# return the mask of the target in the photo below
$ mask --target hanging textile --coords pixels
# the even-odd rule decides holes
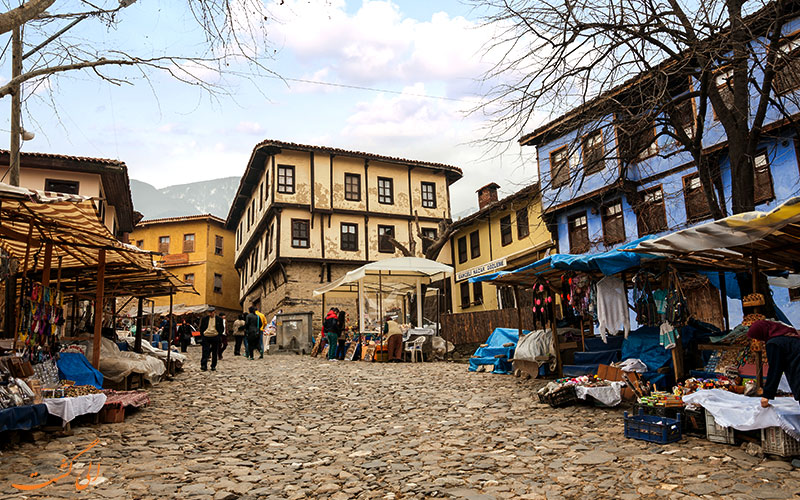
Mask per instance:
[[[607,333],[615,334],[618,330],[623,329],[626,339],[630,330],[630,322],[628,312],[627,296],[625,290],[624,283],[619,279],[611,276],[607,276],[597,283],[597,314],[599,325],[600,334],[604,343],[607,343]]]
[[[58,343],[61,327],[64,323],[63,296],[55,288],[44,287],[40,284],[28,281],[23,286],[22,315],[18,333],[19,340],[25,347],[23,356],[33,364],[53,360],[59,349]]]
[[[547,281],[543,283],[538,283],[533,286],[533,304],[532,308],[534,325],[538,326],[542,329],[546,329],[552,320],[551,310],[551,305],[554,297],[551,295]]]

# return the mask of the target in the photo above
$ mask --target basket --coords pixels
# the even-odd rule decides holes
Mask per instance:
[[[566,385],[550,393],[545,396],[545,402],[554,408],[566,407],[577,403],[578,399],[574,385]]]
[[[743,307],[754,307],[761,306],[765,304],[765,300],[763,294],[754,293],[756,294],[749,294],[743,298]]]
[[[734,429],[730,427],[724,427],[717,424],[713,416],[710,412],[706,411],[705,414],[706,432],[707,438],[710,441],[723,444],[735,444],[735,440]]]
[[[628,415],[628,412],[624,412],[624,434],[626,438],[635,439],[661,444],[666,444],[679,441],[682,437],[680,413],[677,419],[651,415],[646,415],[640,410],[640,415]]]
[[[781,427],[769,427],[761,430],[762,449],[765,454],[777,455],[783,457],[788,457],[800,455],[800,442],[787,434]]]

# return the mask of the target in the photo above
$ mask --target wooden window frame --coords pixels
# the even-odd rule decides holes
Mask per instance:
[[[457,253],[459,265],[460,264],[466,263],[468,260],[467,240],[467,236],[462,236],[457,239]]]
[[[585,175],[591,175],[603,171],[605,166],[605,158],[604,136],[602,130],[599,129],[584,135],[581,140],[582,154],[582,159]],[[599,136],[599,148],[595,147],[587,148],[587,144],[590,139]],[[599,158],[593,158],[590,164],[587,160],[588,155],[587,152],[599,149]]]
[[[356,173],[348,173],[344,173],[344,197],[346,201],[361,202],[361,175]]]
[[[500,226],[501,246],[506,246],[510,245],[513,241],[511,215],[507,215],[499,219]]]
[[[800,63],[800,30],[790,33],[781,38],[778,49],[780,54],[776,59],[776,63],[781,63],[785,60],[790,62],[789,65],[780,67],[780,69],[776,69],[773,80],[773,93],[777,96],[782,96],[800,89],[800,75],[795,79],[795,83],[791,86],[779,89],[778,87],[782,77],[780,72],[785,69],[792,69],[791,62]],[[794,44],[794,48],[788,51],[784,51],[784,47]]]
[[[466,309],[471,306],[469,281],[465,281],[460,284],[460,294],[461,308]]]
[[[758,150],[753,160],[754,178],[753,182],[754,186],[754,204],[757,205],[769,202],[775,199],[774,181],[771,169],[771,164],[768,152],[765,148],[760,150]],[[759,157],[764,157],[766,164],[766,170],[769,182],[769,191],[766,196],[756,197],[758,172],[757,161]]]
[[[639,162],[644,161],[657,155],[660,150],[657,139],[658,135],[657,125],[655,117],[649,119],[652,126],[644,129],[635,135],[641,134],[648,130],[652,131],[653,140],[646,148],[637,152],[635,156],[630,158],[630,164],[635,164]],[[624,142],[630,135],[624,129],[624,122],[616,124],[617,132],[619,153],[618,155],[623,161],[628,159],[627,156],[630,151],[622,151],[621,148],[624,147]],[[623,140],[618,140],[621,135]]]
[[[342,251],[353,251],[357,252],[359,250],[358,245],[358,223],[342,222],[340,225],[340,247]],[[352,233],[349,229],[353,229]],[[347,233],[345,230],[347,228]]]
[[[551,186],[553,188],[559,188],[569,183],[570,173],[570,166],[568,146],[565,145],[550,152],[550,162]],[[556,171],[555,165],[559,162],[555,161],[554,157],[562,153],[565,155],[563,161],[562,170]]]
[[[603,237],[605,245],[608,246],[624,242],[626,238],[624,211],[622,205],[622,200],[617,200],[617,201],[607,204],[601,207],[601,220],[603,232]],[[606,226],[617,219],[621,220],[621,236],[616,239],[609,236],[609,232]],[[611,215],[607,215],[607,210],[612,207],[615,207],[619,205],[619,213]]]
[[[591,247],[588,230],[588,216],[586,212],[581,212],[568,216],[567,221],[568,237],[570,245],[570,254],[581,254],[589,251]],[[579,248],[574,229],[577,227],[581,227],[585,233],[585,248],[580,246]],[[573,222],[579,219],[583,219],[584,220],[583,224],[579,226],[575,226]]]
[[[187,233],[183,235],[183,248],[182,246],[183,253],[193,253],[195,250],[195,246],[196,238],[195,233]]]
[[[80,182],[78,181],[59,179],[45,178],[44,185],[44,190],[47,191],[68,194],[80,195]],[[59,189],[62,187],[69,187],[69,189]],[[53,185],[60,185],[58,189]]]
[[[431,239],[422,238],[422,252],[424,255],[433,243],[438,237],[438,230],[435,228],[421,228],[421,233]]]
[[[395,247],[389,243],[384,246],[381,236],[388,231],[393,238],[396,238],[395,225],[377,225],[378,237],[378,251],[381,253],[395,253]]]
[[[213,280],[213,292],[215,293],[222,294],[223,288],[223,275],[218,273],[214,273]],[[218,285],[219,282],[219,287]]]
[[[530,228],[529,215],[528,211],[529,207],[526,206],[516,211],[517,231],[517,236],[520,240],[529,236],[530,234]]]
[[[711,210],[709,206],[702,187],[702,182],[697,172],[695,172],[682,177],[682,181],[684,198],[685,210],[688,223],[691,223],[704,220],[711,217]],[[690,198],[695,190],[699,190],[699,196],[701,196],[706,203],[705,206],[705,211],[694,213],[691,212],[692,203]],[[691,185],[696,179],[699,184],[697,187],[692,187]]]
[[[295,194],[296,172],[294,165],[279,164],[277,167],[277,191],[282,194]],[[287,183],[287,179],[292,182]],[[290,174],[286,173],[290,172]]]
[[[144,241],[143,239],[141,240],[136,240],[136,246],[141,249],[145,248],[144,247]]]
[[[195,281],[195,273],[185,273],[183,277],[183,279],[184,283],[188,283],[193,285]]]
[[[480,238],[479,229],[471,232],[470,231],[469,240],[470,258],[472,259],[479,258],[481,254],[480,247]]]
[[[218,256],[223,256],[224,252],[224,237],[220,235],[215,235],[215,245],[214,254]]]
[[[636,211],[637,219],[637,230],[640,237],[650,234],[658,233],[669,229],[669,225],[666,212],[666,205],[662,185],[658,185],[641,191],[641,200],[640,205]],[[660,192],[661,198],[660,200],[661,210],[663,214],[664,227],[654,228],[645,228],[643,225],[643,214],[645,199],[650,193],[653,193],[657,191]]]
[[[796,287],[798,288],[789,288],[788,291],[789,294],[789,298],[791,302],[795,302],[800,301],[800,287]]]
[[[474,305],[483,305],[483,282],[474,282],[472,287],[473,299],[472,301]]]
[[[421,203],[423,208],[433,209],[437,209],[436,194],[436,182],[421,181]]]
[[[165,254],[169,254],[169,249],[171,242],[170,236],[158,236],[158,245],[159,253]],[[166,238],[166,243],[163,242]]]
[[[310,223],[309,219],[301,219],[291,218],[291,246],[294,248],[302,248],[306,249],[310,248]],[[305,236],[301,235],[302,226],[305,226]],[[305,240],[305,245],[301,244]]]
[[[394,199],[393,178],[387,177],[377,177],[378,195],[378,203],[386,205],[394,205]]]

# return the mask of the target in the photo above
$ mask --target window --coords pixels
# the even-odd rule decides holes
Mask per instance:
[[[422,228],[421,231],[423,236],[422,243],[422,250],[423,254],[426,254],[430,247],[437,238],[438,237],[438,233],[437,229],[429,228]]]
[[[470,233],[470,256],[472,259],[480,257],[480,244],[479,231],[476,230]]]
[[[421,184],[422,206],[425,208],[436,208],[436,187],[435,183],[429,182],[422,182]]]
[[[617,128],[618,132],[619,151],[621,160],[628,163],[634,163],[652,156],[657,153],[655,121],[651,118],[645,117],[641,117],[638,119],[633,119],[620,123]]]
[[[466,281],[460,284],[460,291],[461,305],[462,309],[468,308],[470,305],[470,295],[469,282]]]
[[[675,120],[681,127],[688,138],[693,139],[695,132],[695,114],[693,102],[693,99],[689,99],[678,104],[675,109],[675,113],[673,117]]]
[[[378,225],[378,233],[379,239],[378,246],[379,252],[388,253],[394,253],[395,247],[387,240],[382,237],[383,235],[387,235],[394,239],[395,233],[394,226],[384,225]]]
[[[79,182],[75,181],[51,179],[45,179],[45,191],[49,191],[68,194],[79,194]]]
[[[788,291],[789,291],[789,295],[790,301],[794,302],[796,301],[800,301],[800,288],[789,288]]]
[[[667,230],[667,223],[662,188],[660,186],[643,192],[642,197],[642,201],[638,207],[637,218],[637,223],[639,235],[640,236]]]
[[[273,251],[273,235],[275,235],[274,226],[274,224],[270,226],[267,236],[268,242],[268,254],[271,254]]]
[[[800,49],[800,38],[796,38],[783,43],[779,48],[779,56],[776,61],[777,67],[773,82],[773,86],[776,94],[784,94],[800,87]]]
[[[483,304],[483,299],[482,282],[474,282],[473,285],[473,301],[475,305]]]
[[[299,248],[309,248],[309,220],[292,219],[291,223],[292,225],[292,247]]]
[[[732,109],[734,97],[733,92],[733,70],[720,70],[716,76],[716,84],[723,102],[727,109]],[[713,115],[714,119],[718,120],[717,113],[712,104]]]
[[[183,281],[186,283],[194,285],[194,279],[195,275],[192,273],[187,273],[189,274],[184,274],[184,276]]]
[[[217,235],[215,237],[215,249],[214,251],[215,255],[222,256],[223,254],[223,242],[224,244],[223,236]]]
[[[277,189],[279,193],[290,194],[294,194],[295,190],[295,167],[290,165],[278,165],[278,184]]]
[[[351,201],[361,201],[361,178],[360,174],[348,173],[344,174],[345,191],[344,195],[346,200]]]
[[[553,188],[562,186],[568,183],[569,179],[569,164],[568,151],[566,146],[550,153],[551,184]]]
[[[165,254],[169,254],[170,237],[168,236],[162,236],[160,237],[159,238],[159,252]]]
[[[270,232],[268,228],[264,235],[263,244],[264,252],[263,257],[266,261],[267,260],[269,255],[269,248]]]
[[[622,210],[622,205],[621,200],[617,202],[606,206],[602,208],[602,220],[604,243],[607,245],[611,245],[625,241],[624,216]]]
[[[704,219],[710,215],[710,209],[707,198],[702,188],[701,181],[698,174],[693,174],[683,178],[684,195],[687,221],[691,222]]]
[[[514,295],[513,288],[509,286],[502,286],[498,288],[498,292],[500,304],[500,309],[511,309],[516,308],[516,299]]]
[[[249,206],[247,212],[247,230],[249,231],[251,227],[252,221],[252,206]]]
[[[263,204],[264,198],[263,194],[264,190],[263,191],[264,186],[262,182],[259,186],[259,210],[263,210]]]
[[[582,142],[583,163],[586,176],[600,171],[604,168],[604,154],[603,137],[602,132],[598,130],[584,136]]]
[[[241,220],[240,222],[237,233],[237,249],[240,244],[241,246],[241,242],[243,230],[243,223]]]
[[[466,236],[461,237],[457,240],[458,254],[458,259],[459,263],[464,263],[468,260],[467,255],[467,245]]]
[[[393,204],[393,179],[389,178],[382,177],[378,177],[378,199],[379,203],[384,204]]]
[[[517,229],[518,239],[524,238],[528,236],[530,231],[529,226],[528,213],[528,209],[529,208],[525,207],[516,211]]]
[[[353,223],[341,223],[341,250],[346,251],[358,251],[358,225]]]
[[[263,197],[265,201],[269,199],[269,186],[270,172],[271,171],[267,170],[264,181],[264,193]]]
[[[506,246],[512,243],[512,227],[511,216],[509,215],[500,219],[501,246]]]
[[[145,248],[144,247],[144,240],[137,240],[136,242],[136,246],[141,249]]]
[[[222,275],[214,272],[213,291],[215,293],[222,293]]]
[[[754,159],[754,200],[755,204],[763,203],[774,198],[773,182],[771,175],[769,162],[766,151],[760,151]]]
[[[587,217],[585,212],[568,217],[568,231],[570,247],[570,253],[577,254],[587,252],[590,246],[589,241]]]
[[[258,264],[258,260],[257,258],[259,254],[258,248],[258,244],[256,246],[253,251],[253,252],[250,256],[250,272],[251,276],[256,272]]]
[[[183,253],[189,253],[194,252],[195,248],[195,234],[184,234],[183,239]]]

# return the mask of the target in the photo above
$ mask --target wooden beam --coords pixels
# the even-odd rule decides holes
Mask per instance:
[[[44,259],[41,283],[43,287],[49,287],[52,264],[52,257],[53,245],[52,241],[47,241],[45,244],[45,248]]]
[[[94,337],[93,342],[92,365],[99,370],[101,338],[103,312],[104,284],[106,251],[102,249],[98,253],[98,265],[97,278],[98,284],[95,299]]]

